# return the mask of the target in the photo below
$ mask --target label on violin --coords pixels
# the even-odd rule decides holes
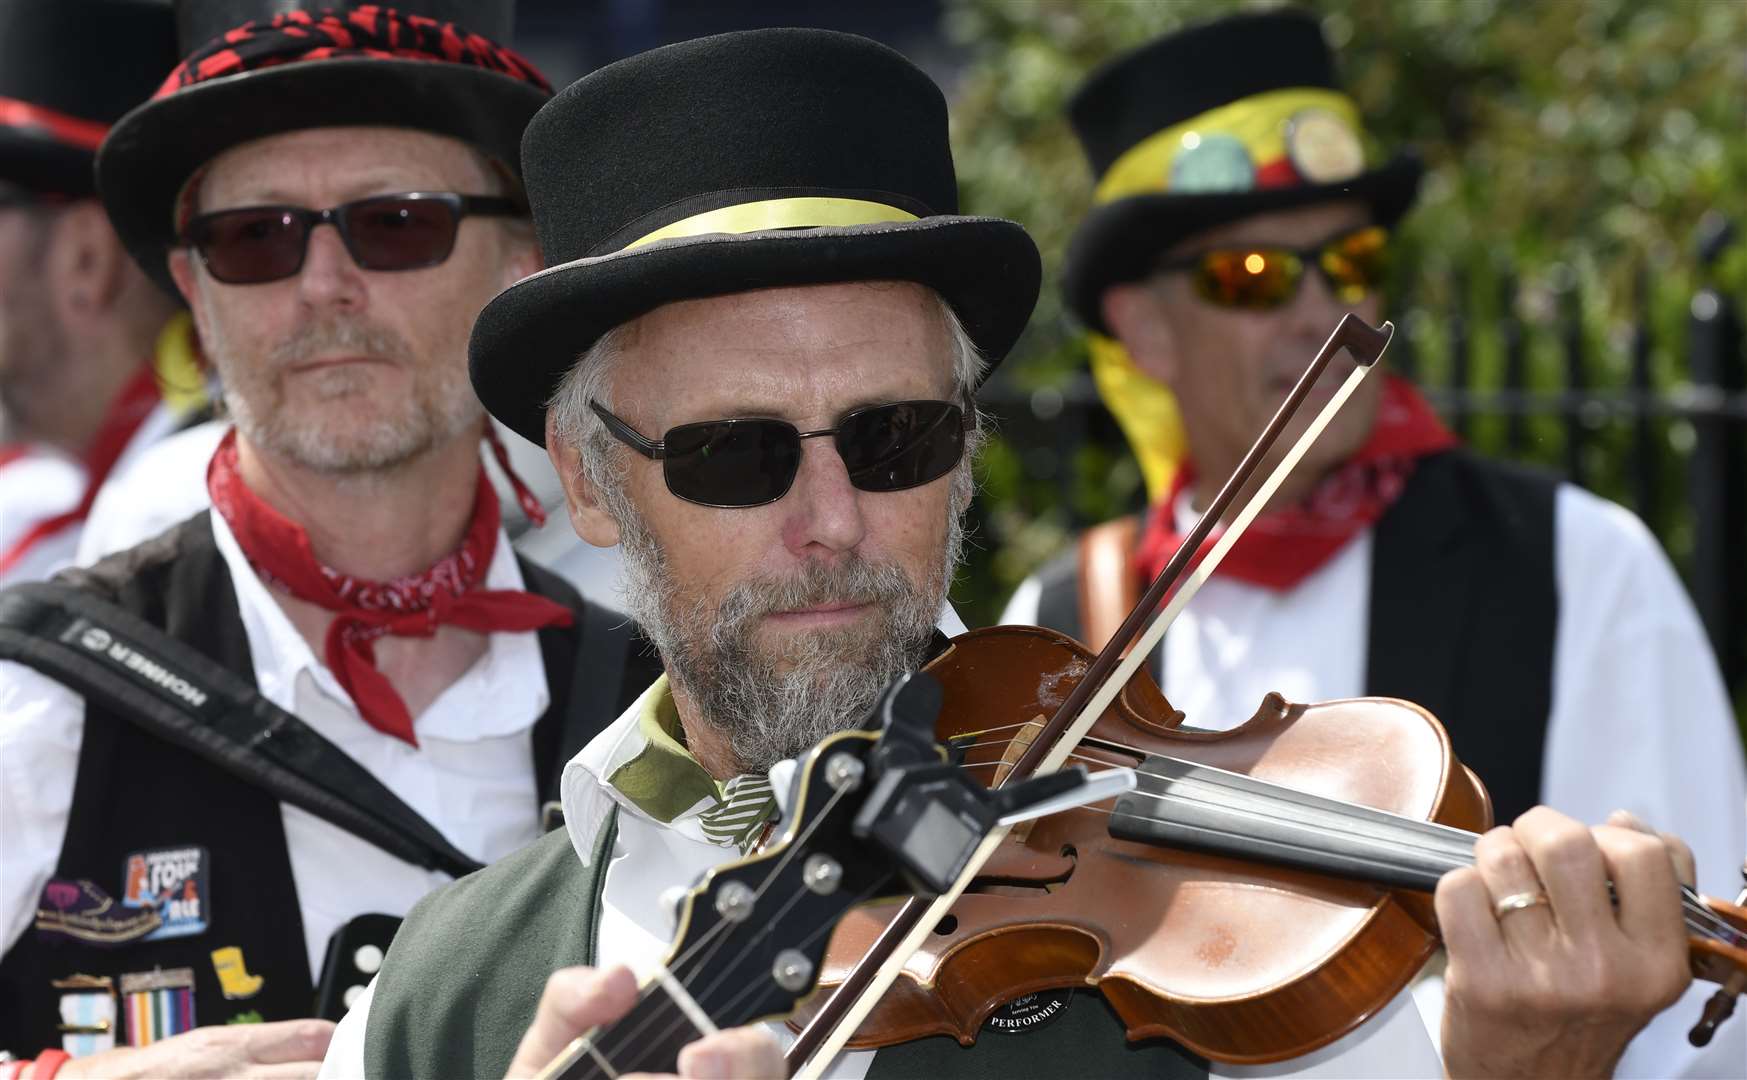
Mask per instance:
[[[1011,1034],[1023,1034],[1048,1026],[1065,1012],[1072,998],[1073,990],[1064,988],[1042,991],[1020,997],[995,1010],[985,1024],[985,1030]]]

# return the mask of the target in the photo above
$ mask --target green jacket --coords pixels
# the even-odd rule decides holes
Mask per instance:
[[[375,983],[364,1044],[368,1077],[431,1080],[465,1077],[502,1078],[535,1014],[548,975],[560,967],[591,964],[596,952],[605,864],[617,831],[616,810],[597,835],[594,860],[586,867],[577,856],[566,830],[558,829],[490,867],[431,893],[412,910],[397,934]]]

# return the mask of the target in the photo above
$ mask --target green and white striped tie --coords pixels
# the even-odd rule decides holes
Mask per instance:
[[[713,843],[737,846],[743,853],[751,850],[766,822],[776,816],[777,806],[773,790],[767,776],[760,774],[742,774],[725,783],[721,804],[700,814],[700,825],[705,837]]]

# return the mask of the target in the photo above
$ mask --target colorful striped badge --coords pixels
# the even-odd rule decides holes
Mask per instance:
[[[114,982],[108,977],[77,974],[50,983],[53,988],[62,992],[59,1003],[60,1026],[63,1051],[73,1057],[83,1057],[112,1049],[115,1045],[116,1015],[117,1010]]]
[[[121,975],[121,1006],[128,1046],[141,1047],[193,1029],[195,1025],[194,998],[194,974],[191,967]]]

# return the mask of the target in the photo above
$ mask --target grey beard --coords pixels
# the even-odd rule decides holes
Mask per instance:
[[[335,431],[318,410],[295,411],[284,407],[272,388],[270,372],[333,351],[347,350],[410,362],[411,348],[395,333],[351,317],[302,324],[291,337],[273,347],[259,372],[231,371],[224,401],[239,430],[251,443],[314,471],[337,475],[353,475],[388,470],[419,457],[461,435],[481,418],[482,410],[466,378],[464,366],[426,373],[407,400],[383,404],[382,414],[371,422]],[[368,382],[356,373],[342,369],[318,375],[320,394],[335,401],[361,393]]]
[[[603,500],[620,525],[625,608],[659,650],[670,678],[685,692],[705,723],[726,735],[741,772],[764,772],[781,760],[800,755],[827,736],[858,724],[890,681],[925,661],[947,588],[962,552],[963,528],[955,512],[940,559],[922,586],[914,585],[898,565],[876,565],[854,556],[833,566],[815,563],[790,578],[744,582],[730,590],[713,614],[699,601],[684,598],[671,578],[663,552],[621,490]],[[755,638],[760,619],[771,612],[844,602],[872,603],[880,614],[873,626],[789,635],[779,648],[760,647]]]

